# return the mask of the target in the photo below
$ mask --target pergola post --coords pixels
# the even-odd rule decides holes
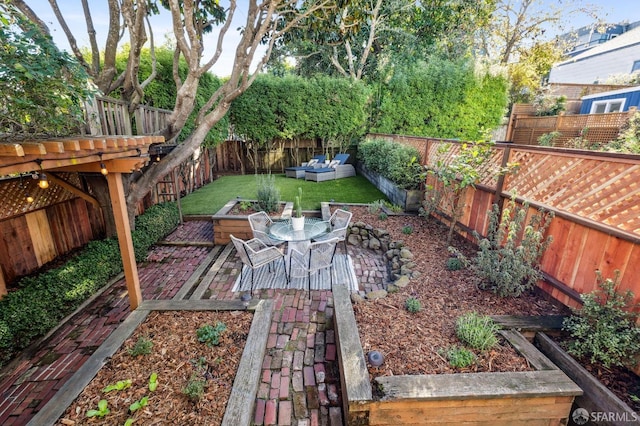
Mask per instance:
[[[114,217],[123,264],[124,273],[130,301],[131,310],[135,310],[142,301],[141,291],[136,262],[129,221],[122,178],[122,174],[116,172],[112,173],[110,172],[107,176],[109,190]]]

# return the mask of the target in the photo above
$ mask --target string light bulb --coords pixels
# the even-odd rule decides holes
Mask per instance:
[[[39,176],[38,174],[39,179],[38,186],[42,189],[46,189],[49,187],[49,183],[47,177],[42,168],[42,160],[40,159],[35,160],[35,161],[38,165],[40,169]]]
[[[43,172],[41,172],[39,176],[39,180],[38,185],[41,189],[46,189],[49,187],[49,183],[46,174]]]
[[[20,179],[19,184],[21,190],[24,191],[27,203],[31,204],[32,202],[33,204],[34,199],[29,193],[27,188],[23,185],[23,176],[21,173],[19,176]],[[30,176],[32,175],[30,174],[29,174]]]
[[[108,173],[108,171],[103,161],[102,162],[102,157],[103,153],[98,153],[100,160],[100,171],[102,175],[106,176]]]
[[[156,162],[160,162],[161,161],[160,154],[157,154],[156,161]]]

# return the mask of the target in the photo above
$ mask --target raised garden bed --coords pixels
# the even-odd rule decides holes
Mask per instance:
[[[467,421],[477,424],[498,425],[564,424],[569,416],[574,397],[582,394],[582,390],[521,335],[516,330],[502,333],[536,370],[519,372],[470,373],[381,377],[373,379],[377,386],[375,399],[359,337],[352,305],[347,290],[338,285],[334,289],[335,311],[334,315],[341,379],[344,415],[350,425],[457,424]]]
[[[250,310],[255,311],[238,366],[235,372],[235,378],[227,400],[223,419],[214,423],[225,425],[250,425],[252,418],[253,408],[260,378],[260,369],[266,348],[266,341],[272,313],[272,300],[255,301],[246,306],[240,301],[145,301],[120,325],[30,422],[29,425],[55,424],[70,424],[68,420],[58,420],[89,385],[103,367],[152,312],[171,311],[183,313],[213,311],[237,311]],[[166,378],[166,374],[158,378],[159,386],[152,396],[156,399],[161,392],[166,392],[166,398],[160,402],[154,400],[154,404],[162,413],[162,417],[146,419],[152,422],[163,419],[176,424],[184,423],[185,419],[170,421],[168,416],[174,414],[166,407],[172,405],[172,398],[187,398],[181,394],[177,395],[167,387],[168,383],[177,379],[177,377]],[[187,364],[199,361],[188,359],[183,362]],[[146,424],[139,420],[134,424]],[[90,423],[97,424],[94,417]],[[135,402],[131,399],[127,404]],[[140,378],[134,377],[135,382]],[[142,388],[141,393],[147,392]]]
[[[583,389],[584,395],[576,397],[572,412],[576,413],[577,409],[584,409],[591,420],[598,424],[625,425],[636,422],[640,422],[640,415],[619,398],[576,361],[548,336],[544,333],[537,333],[534,341],[537,347],[575,382]],[[572,424],[586,424],[574,422]]]
[[[422,202],[424,199],[424,191],[416,189],[412,190],[408,190],[397,187],[393,182],[386,178],[375,173],[368,171],[360,162],[358,165],[358,173],[362,175],[387,196],[392,203],[402,207],[405,212],[417,212],[422,206]]]
[[[231,241],[230,236],[232,234],[236,237],[245,240],[253,238],[253,236],[247,217],[253,210],[249,212],[243,212],[238,209],[239,204],[244,200],[233,199],[226,203],[216,214],[212,216],[214,235],[214,244],[221,245],[227,244]],[[292,202],[283,203],[283,207],[280,214],[273,216],[277,218],[287,218],[291,217],[293,206]],[[304,211],[305,216],[319,216],[319,212]]]

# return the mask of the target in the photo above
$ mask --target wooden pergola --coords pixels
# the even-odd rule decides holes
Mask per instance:
[[[0,142],[0,176],[34,172],[79,172],[100,173],[103,165],[108,172],[106,175],[112,206],[127,287],[132,311],[136,309],[142,300],[139,280],[127,211],[122,174],[139,170],[149,162],[149,148],[151,144],[164,142],[163,136],[110,136],[84,137],[17,142]],[[97,204],[95,199],[80,189],[48,173],[47,178],[91,203]],[[0,295],[6,293],[6,282],[0,269]]]

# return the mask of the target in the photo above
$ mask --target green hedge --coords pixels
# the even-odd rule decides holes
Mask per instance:
[[[368,139],[358,145],[358,158],[368,170],[383,176],[396,184],[399,188],[406,189],[419,189],[420,185],[424,180],[424,172],[419,160],[419,153],[417,149],[387,140],[383,139]]]
[[[11,292],[0,301],[0,366],[4,365],[19,351],[23,349],[57,325],[59,321],[74,310],[122,270],[122,262],[117,239],[111,238],[99,241],[92,241],[77,255],[61,266],[36,275],[23,278],[18,283],[19,289]],[[165,203],[149,207],[145,213],[136,219],[136,229],[132,233],[136,261],[140,262],[144,260],[150,247],[174,229],[180,220],[176,203]]]

